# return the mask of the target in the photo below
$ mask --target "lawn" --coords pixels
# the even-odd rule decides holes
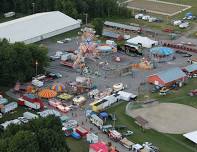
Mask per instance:
[[[180,32],[184,32],[188,30],[186,29],[181,29],[178,27],[173,26],[170,22],[171,22],[172,19],[182,19],[185,15],[187,12],[191,12],[195,15],[197,16],[197,4],[196,0],[160,0],[163,1],[169,2],[182,4],[184,5],[188,5],[192,6],[191,8],[183,12],[171,17],[169,17],[162,15],[150,13],[146,13],[159,18],[163,20],[165,22],[159,23],[150,23],[146,21],[140,20],[135,20],[134,18],[128,19],[118,19],[112,18],[107,20],[109,20],[114,21],[122,23],[136,23],[144,27],[149,27],[155,29],[163,29],[168,28],[175,29],[173,30]],[[133,13],[133,15],[139,13],[139,11],[135,10],[131,13]],[[197,22],[197,20],[193,21],[196,22]],[[124,1],[126,0],[122,0],[120,1]]]
[[[155,145],[159,147],[161,152],[196,152],[195,148],[194,147],[195,145],[186,139],[181,135],[176,135],[160,133],[151,129],[144,132],[141,128],[134,123],[134,119],[130,117],[125,114],[125,108],[127,103],[125,102],[119,105],[109,109],[108,112],[113,113],[115,113],[117,117],[116,125],[125,125],[131,130],[135,133],[134,134],[128,138],[130,140],[136,143],[142,143],[146,141],[151,142]]]
[[[165,96],[161,96],[157,93],[152,94],[151,97],[152,98],[157,99],[161,102],[170,102],[183,104],[195,107],[196,109],[197,107],[197,101],[196,96],[190,97],[188,94],[191,90],[196,89],[197,89],[197,82],[196,78],[192,78],[194,79],[190,79],[186,85],[182,87],[177,90],[173,90],[172,93],[173,94],[169,94]]]
[[[52,37],[44,40],[36,43],[37,44],[41,44],[44,42],[42,41],[53,42],[57,42],[58,40],[62,40],[66,38],[72,38],[78,36],[78,31],[79,33],[80,29],[74,29],[76,30],[69,31],[59,35],[55,36]]]
[[[88,145],[86,141],[84,140],[86,139],[83,139],[77,140],[70,137],[68,137],[67,136],[66,141],[68,145],[71,150],[71,152],[88,152]]]

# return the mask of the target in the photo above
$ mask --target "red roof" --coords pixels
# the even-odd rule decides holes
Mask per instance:
[[[108,152],[108,148],[106,144],[103,142],[97,142],[99,143],[91,144],[90,145],[90,149],[94,150],[96,152]]]

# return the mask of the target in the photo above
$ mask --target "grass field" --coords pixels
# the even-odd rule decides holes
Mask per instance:
[[[165,3],[161,1],[162,2],[158,1],[141,0],[130,0],[132,1],[128,1],[127,6],[129,8],[133,9],[142,10],[144,9],[148,11],[149,12],[155,13],[158,14],[173,16],[180,12],[181,11],[187,10],[187,9],[191,7],[192,6],[186,5],[188,6],[184,5],[185,6],[181,5],[180,5],[176,3],[171,3],[165,2]]]
[[[86,141],[84,140],[86,139],[83,139],[77,140],[70,137],[68,137],[67,139],[66,137],[66,141],[71,150],[71,152],[88,152],[89,147]]]
[[[173,90],[172,94],[169,94],[165,96],[161,96],[157,93],[152,94],[151,97],[155,99],[157,99],[161,102],[170,102],[183,104],[191,106],[197,108],[197,100],[196,96],[190,97],[188,94],[191,90],[196,89],[197,89],[197,80],[196,78],[192,78],[194,79],[189,80],[187,84],[188,85],[186,85],[182,87],[177,90]]]
[[[141,128],[134,123],[134,119],[130,117],[125,114],[125,108],[127,103],[123,103],[119,105],[109,109],[108,111],[111,113],[115,113],[117,117],[116,125],[125,125],[131,130],[135,133],[134,134],[128,138],[130,140],[136,143],[141,143],[146,141],[151,142],[157,146],[159,147],[161,152],[196,152],[195,148],[194,147],[195,145],[186,139],[181,135],[179,135],[165,134],[157,132],[151,129],[144,132],[143,131]]]

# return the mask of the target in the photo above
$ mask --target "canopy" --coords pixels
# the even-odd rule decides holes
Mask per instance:
[[[53,90],[59,92],[63,91],[65,88],[65,86],[64,85],[60,83],[55,83],[57,84],[53,84],[51,88]]]
[[[99,117],[103,119],[108,118],[108,116],[109,116],[107,112],[101,112],[100,114],[99,112]]]
[[[48,98],[52,98],[56,96],[57,94],[57,92],[49,89],[45,89],[41,90],[38,94],[38,96],[39,96],[43,98],[47,98],[48,100]]]
[[[174,54],[174,50],[170,48],[166,47],[155,47],[151,49],[150,48],[150,52],[153,54],[162,55],[166,55],[167,56],[173,54]]]

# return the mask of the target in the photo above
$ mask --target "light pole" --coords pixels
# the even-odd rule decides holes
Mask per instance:
[[[33,15],[35,11],[35,3],[33,1],[32,5],[33,9]]]
[[[88,18],[88,14],[87,13],[83,14],[86,16],[86,25],[87,27]]]
[[[35,65],[36,63],[36,77],[37,75],[37,68],[38,64],[37,59]]]

